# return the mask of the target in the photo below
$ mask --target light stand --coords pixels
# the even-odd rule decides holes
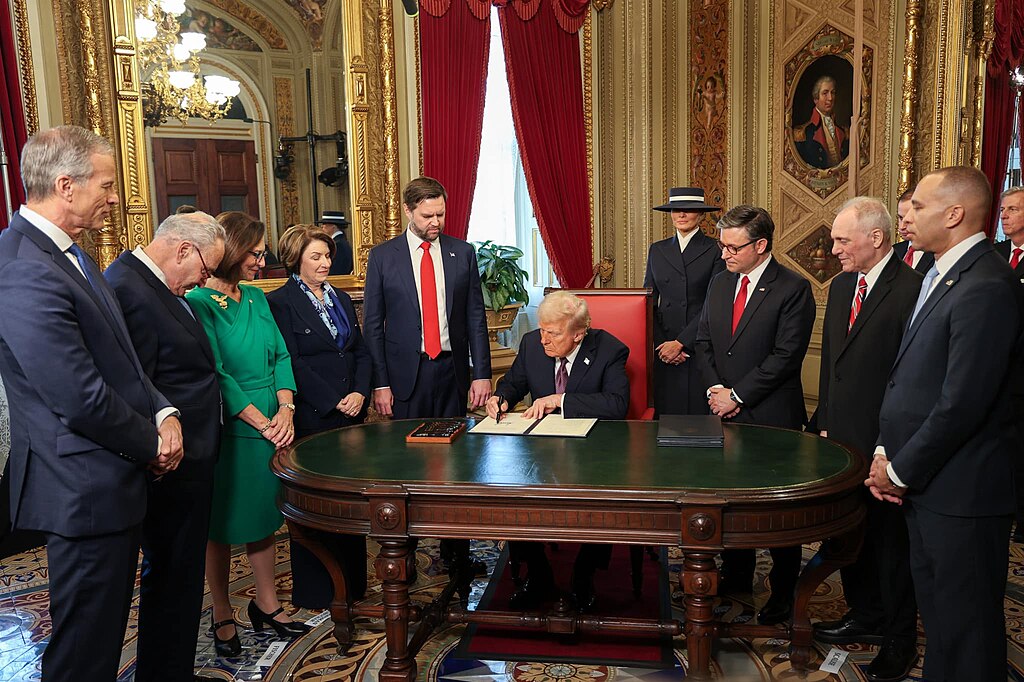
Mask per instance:
[[[14,209],[10,185],[9,168],[9,160],[6,151],[2,134],[0,134],[0,182],[2,182],[5,200],[5,209],[8,226],[12,220]],[[2,129],[2,119],[0,119],[0,129]]]

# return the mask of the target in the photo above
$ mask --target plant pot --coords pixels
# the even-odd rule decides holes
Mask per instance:
[[[508,330],[514,322],[519,310],[524,304],[520,302],[516,302],[508,305],[497,311],[490,309],[486,309],[486,315],[488,335],[492,352],[497,349],[506,348],[497,341],[497,333]]]

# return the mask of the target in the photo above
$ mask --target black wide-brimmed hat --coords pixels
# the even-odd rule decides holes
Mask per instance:
[[[705,193],[703,189],[695,187],[679,187],[670,189],[668,200],[666,204],[654,207],[654,210],[666,212],[677,210],[699,212],[707,212],[719,210],[719,207],[709,205],[705,203]]]
[[[339,211],[325,210],[319,222],[343,226],[347,226],[351,223],[346,219],[344,212]]]

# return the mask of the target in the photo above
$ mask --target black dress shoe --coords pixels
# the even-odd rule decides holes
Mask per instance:
[[[571,581],[572,599],[576,609],[580,611],[587,611],[592,610],[596,600],[596,592],[594,586],[594,569],[590,568],[574,570]]]
[[[791,618],[793,605],[792,601],[785,598],[772,595],[758,613],[757,617],[760,624],[765,625],[773,625],[785,622]]]
[[[294,622],[280,622],[274,619],[279,614],[283,612],[283,607],[269,614],[262,612],[256,604],[255,600],[251,600],[248,606],[247,611],[254,630],[259,633],[266,626],[273,628],[280,637],[297,637],[309,631],[311,627],[304,623]]]
[[[1013,543],[1024,543],[1024,524],[1018,523],[1013,532],[1011,538]]]
[[[898,642],[889,638],[882,646],[874,659],[867,668],[866,677],[871,682],[898,682],[906,678],[917,662],[918,658],[918,651],[914,642]]]
[[[553,599],[558,595],[553,582],[548,580],[528,578],[522,586],[513,593],[509,599],[509,609],[522,611],[535,608]]]
[[[722,572],[720,576],[718,592],[719,595],[730,593],[752,593],[753,575],[739,575]]]
[[[860,643],[882,645],[885,639],[874,627],[870,627],[848,616],[844,616],[841,620],[817,623],[813,626],[814,638],[819,641],[832,644],[841,644]]]
[[[218,622],[212,624],[210,631],[214,641],[215,650],[218,656],[223,657],[236,657],[241,654],[242,648],[238,634],[238,625],[232,618]],[[235,625],[235,632],[231,637],[222,640],[217,636],[217,630],[228,625]]]

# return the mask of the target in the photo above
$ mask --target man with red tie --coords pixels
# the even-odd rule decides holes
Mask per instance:
[[[771,255],[774,224],[766,210],[749,205],[739,205],[727,212],[718,222],[719,244],[727,270],[712,278],[696,337],[697,352],[712,413],[736,422],[799,429],[805,424],[806,417],[800,373],[815,318],[815,305],[808,280],[777,262]],[[773,566],[769,578],[773,593],[757,616],[762,624],[774,624],[788,620],[792,614],[793,594],[800,567],[801,550],[799,546],[772,549]],[[722,591],[745,591],[751,588],[754,569],[754,550],[729,550],[723,553]]]
[[[893,248],[898,258],[921,274],[927,273],[934,263],[934,257],[932,253],[922,251],[913,247],[905,227],[905,218],[908,214],[912,206],[911,201],[914,189],[910,187],[899,197],[897,208],[897,231],[903,241],[895,243]]]
[[[881,200],[861,196],[844,203],[832,226],[833,251],[844,269],[831,283],[823,328],[818,408],[812,420],[820,434],[843,444],[870,462],[879,433],[879,414],[890,368],[894,363],[904,331],[920,292],[922,277],[898,257],[889,243],[891,217]],[[865,540],[856,561],[840,570],[849,611],[839,620],[817,623],[814,636],[821,641],[838,644],[857,643],[882,645],[865,674],[871,682],[903,679],[917,660],[917,612],[910,569],[909,541],[901,510],[895,505],[883,502],[865,493],[867,512]]]
[[[373,361],[373,405],[381,415],[402,419],[448,417],[466,417],[468,397],[471,410],[482,406],[491,394],[491,367],[484,305],[475,250],[468,242],[443,234],[445,224],[446,190],[436,179],[422,177],[412,180],[403,191],[403,205],[408,224],[406,232],[373,248],[369,254],[364,292],[363,334]],[[468,555],[468,540],[442,541],[441,553],[446,562]]]

